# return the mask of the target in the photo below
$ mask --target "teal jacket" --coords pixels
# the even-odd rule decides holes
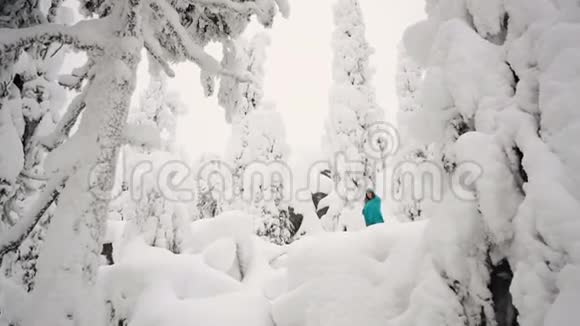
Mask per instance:
[[[381,211],[381,199],[376,195],[374,198],[365,203],[363,210],[363,214],[365,219],[366,226],[374,225],[375,224],[384,223],[383,217]]]

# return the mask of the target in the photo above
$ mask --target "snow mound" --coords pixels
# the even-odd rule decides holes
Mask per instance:
[[[248,214],[240,211],[230,211],[219,215],[212,219],[205,219],[197,221],[191,224],[192,239],[190,251],[199,252],[207,246],[217,240],[225,238],[233,238],[239,240],[248,240],[254,235],[254,217]]]
[[[274,267],[273,262],[284,255],[285,248],[271,244],[253,234],[252,216],[233,211],[218,216],[213,219],[200,220],[191,224],[192,235],[191,246],[181,254],[175,254],[166,249],[147,245],[141,237],[137,236],[127,242],[118,250],[114,265],[101,267],[99,275],[99,287],[108,308],[107,312],[112,324],[128,322],[129,325],[189,325],[193,319],[197,325],[226,325],[236,323],[244,325],[272,326],[268,298],[274,298],[287,291],[286,272],[282,266]],[[123,222],[114,222],[109,225],[107,240],[116,242],[123,228]],[[228,313],[215,313],[226,308]]]
[[[188,254],[176,255],[165,249],[147,246],[141,239],[138,238],[125,246],[122,255],[114,265],[102,267],[98,278],[106,301],[110,303],[114,310],[111,314],[119,319],[127,318],[132,319],[136,303],[147,295],[148,289],[162,284],[177,297],[184,299],[200,298],[238,291],[242,288],[238,282],[226,274],[207,265],[202,255],[192,255]]]
[[[370,228],[360,232],[348,232],[319,235],[312,237],[308,236],[292,244],[288,249],[288,258],[285,262],[287,273],[288,291],[274,299],[272,303],[272,316],[277,326],[306,326],[388,325],[389,319],[399,315],[407,309],[411,292],[422,276],[421,267],[424,250],[421,239],[423,235],[426,223],[421,222],[402,224],[385,224]]]
[[[273,326],[269,313],[269,305],[266,299],[259,294],[245,293],[233,293],[198,299],[181,299],[175,296],[174,292],[168,287],[161,285],[148,291],[138,303],[135,316],[130,325],[135,326],[169,325],[176,326],[189,326],[193,324],[200,326],[244,325],[261,326]]]

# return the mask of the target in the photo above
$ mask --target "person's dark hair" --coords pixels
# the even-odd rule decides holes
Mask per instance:
[[[371,200],[375,198],[376,196],[374,192],[375,191],[369,190],[368,189],[365,193],[364,197],[365,199],[365,203],[366,203]],[[367,195],[369,193],[371,193],[370,199]]]

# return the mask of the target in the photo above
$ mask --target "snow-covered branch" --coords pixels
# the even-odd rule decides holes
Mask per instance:
[[[150,4],[151,8],[157,13],[166,19],[169,27],[177,39],[184,55],[187,59],[196,63],[201,69],[213,74],[217,74],[221,72],[222,68],[218,61],[210,55],[205,52],[202,47],[195,43],[181,24],[179,15],[171,5],[165,0],[152,0]]]
[[[123,37],[135,37],[139,32],[140,24],[138,23],[139,17],[139,13],[141,9],[142,5],[142,0],[130,0],[125,3],[124,23],[125,28],[121,31],[120,35]]]
[[[48,150],[52,150],[62,144],[68,135],[69,135],[70,131],[77,121],[79,116],[86,106],[85,99],[85,93],[82,93],[75,97],[69,106],[66,113],[61,119],[58,124],[55,128],[54,132],[50,135],[41,140],[42,145]]]
[[[168,77],[174,77],[175,73],[166,60],[163,59],[164,56],[162,47],[157,39],[150,30],[144,27],[143,32],[144,42],[144,46],[147,51],[152,58],[158,63]]]
[[[24,171],[24,170],[20,172],[20,176],[33,180],[39,181],[43,181],[44,182],[49,180],[45,177],[45,176],[32,173],[29,171]]]
[[[228,9],[235,11],[242,14],[246,14],[259,13],[260,9],[255,2],[235,2],[231,0],[188,0],[189,3],[196,4],[221,8]]]
[[[50,23],[54,23],[57,15],[57,11],[64,1],[65,0],[52,0],[51,3],[50,7],[48,11],[47,20]]]
[[[179,15],[171,5],[165,0],[153,0],[150,5],[154,11],[166,19],[170,29],[172,30],[178,41],[184,55],[187,59],[197,64],[202,70],[211,75],[221,75],[231,77],[241,82],[249,82],[253,81],[253,77],[248,72],[237,72],[224,69],[218,61],[210,55],[204,51],[202,47],[195,43],[193,39],[188,34],[185,28],[181,25]]]
[[[4,256],[7,253],[16,250],[32,231],[44,214],[57,198],[62,190],[68,177],[61,177],[63,176],[55,178],[54,182],[50,183],[31,208],[28,214],[22,217],[15,226],[4,232],[6,234],[0,234],[0,257]]]
[[[289,18],[290,14],[290,6],[288,0],[275,0],[281,13],[284,18]]]
[[[16,54],[22,49],[34,44],[45,44],[60,43],[73,46],[76,50],[91,51],[102,51],[104,40],[98,38],[99,33],[95,33],[95,30],[99,30],[106,23],[104,18],[99,20],[85,21],[72,26],[67,26],[59,24],[43,24],[21,29],[0,29],[0,65],[3,65],[12,60]]]
[[[222,68],[219,73],[220,73],[220,75],[232,78],[241,83],[255,83],[257,82],[254,76],[250,73],[246,71],[233,71],[226,69]]]
[[[73,69],[72,73],[69,75],[63,75],[59,77],[58,81],[59,85],[71,90],[80,90],[82,86],[83,81],[87,79],[90,71],[94,64],[94,61],[89,59],[86,64],[78,68]]]
[[[266,2],[261,2],[258,5],[255,1],[241,2],[235,2],[231,0],[189,0],[189,3],[220,8],[228,9],[241,14],[249,14],[247,15],[256,14],[258,17],[265,18],[272,13],[267,11],[274,6],[265,6]],[[289,18],[290,8],[287,0],[270,0],[271,5],[275,2],[284,18]]]

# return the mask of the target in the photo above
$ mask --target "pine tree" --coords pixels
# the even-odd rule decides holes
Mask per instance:
[[[423,77],[423,69],[407,54],[403,43],[399,46],[398,61],[398,68],[396,78],[397,95],[399,103],[398,120],[398,127],[399,135],[405,142],[398,151],[393,162],[394,167],[393,176],[395,182],[393,207],[395,213],[401,221],[413,221],[422,219],[425,214],[423,203],[425,199],[420,192],[415,193],[411,178],[417,175],[420,171],[420,165],[433,159],[429,149],[429,145],[417,145],[417,141],[413,139],[413,126],[408,124],[414,114],[420,114],[419,94]]]
[[[289,152],[289,147],[285,140],[285,131],[281,116],[272,105],[265,104],[257,110],[248,115],[248,130],[251,131],[248,138],[248,150],[249,164],[244,171],[243,194],[244,200],[249,203],[249,211],[258,217],[255,223],[256,233],[276,244],[286,244],[291,242],[293,229],[288,210],[290,199],[284,189],[289,181],[288,167],[286,163]],[[257,173],[262,177],[257,180],[248,179]]]
[[[362,200],[365,190],[375,186],[377,169],[381,164],[365,148],[371,140],[370,133],[371,128],[383,120],[383,112],[377,105],[375,101],[375,92],[371,83],[373,72],[369,65],[369,58],[374,51],[365,39],[365,27],[362,12],[358,0],[338,0],[334,7],[334,17],[335,27],[332,44],[334,53],[333,66],[333,84],[330,97],[330,109],[326,129],[325,142],[332,167],[332,175],[335,182],[336,195],[346,202]],[[332,217],[338,222],[338,217]]]
[[[249,138],[252,131],[249,126],[249,115],[262,105],[263,94],[262,85],[264,76],[265,50],[270,41],[269,37],[265,34],[257,34],[249,41],[242,38],[228,43],[224,48],[223,66],[235,71],[242,71],[250,73],[255,77],[249,82],[240,82],[232,78],[222,78],[219,93],[219,102],[226,112],[226,121],[232,125],[232,135],[229,142],[226,159],[233,170],[233,192],[234,198],[230,198],[230,206],[237,208],[243,207],[242,199],[243,187],[243,176],[246,166],[252,162],[251,152],[249,147]]]
[[[226,120],[232,124],[232,135],[228,151],[228,161],[233,171],[233,197],[229,206],[248,211],[256,216],[255,226],[256,234],[276,244],[289,244],[294,231],[289,217],[288,198],[284,198],[284,186],[287,181],[285,170],[281,174],[271,175],[271,168],[286,167],[285,163],[288,155],[288,146],[285,142],[284,126],[280,116],[273,106],[262,102],[263,95],[262,84],[264,74],[265,50],[270,38],[264,34],[257,34],[248,42],[241,39],[224,49],[224,65],[234,70],[247,71],[256,77],[252,82],[241,82],[231,79],[223,78],[220,90],[220,103],[226,110]],[[246,179],[256,172],[263,178],[259,181]]]

